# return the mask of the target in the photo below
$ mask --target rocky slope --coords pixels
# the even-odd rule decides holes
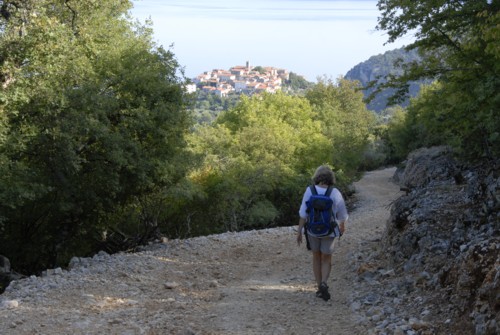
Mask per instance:
[[[498,161],[486,163],[473,167],[462,166],[453,156],[451,151],[445,147],[419,150],[409,156],[405,169],[395,174],[401,185],[407,190],[407,194],[398,199],[392,207],[391,216],[377,253],[371,257],[372,270],[366,278],[371,285],[383,285],[387,290],[382,299],[394,302],[394,307],[415,311],[432,324],[437,334],[500,334],[500,166]]]
[[[401,60],[405,63],[411,63],[420,59],[416,50],[407,51],[400,47],[399,49],[391,50],[381,54],[372,56],[367,60],[356,65],[345,74],[346,79],[359,81],[362,87],[367,87],[373,80],[380,84],[390,75],[402,75],[403,71],[395,65],[395,61]],[[374,97],[367,105],[368,109],[379,113],[387,107],[388,99],[396,92],[395,89],[385,89]],[[420,85],[424,83],[425,81],[411,83],[409,87],[409,97],[413,97],[417,95],[420,89]],[[375,91],[375,87],[363,91],[366,98]],[[409,98],[399,104],[402,106],[407,106],[409,102]]]

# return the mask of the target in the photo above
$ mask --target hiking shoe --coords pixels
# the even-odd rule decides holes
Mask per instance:
[[[328,286],[325,284],[327,283],[322,282],[320,285],[319,289],[317,293],[317,296],[322,298],[323,300],[328,301],[330,298],[331,297],[329,292],[328,291]],[[318,294],[319,291],[319,296]]]

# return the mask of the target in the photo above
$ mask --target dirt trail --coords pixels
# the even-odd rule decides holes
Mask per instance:
[[[69,271],[56,271],[52,274],[41,278],[31,278],[14,283],[0,298],[0,334],[226,334],[230,335],[263,334],[332,334],[340,335],[366,334],[366,330],[359,326],[351,309],[351,288],[357,274],[350,259],[361,250],[380,237],[389,214],[388,206],[400,194],[396,185],[389,181],[395,169],[386,169],[368,173],[355,185],[358,199],[355,211],[351,212],[347,232],[336,247],[332,274],[329,283],[332,299],[326,302],[316,297],[310,255],[304,246],[296,246],[294,227],[237,233],[229,233],[185,240],[177,240],[152,246],[146,251],[134,254],[98,255],[91,259],[82,259]]]

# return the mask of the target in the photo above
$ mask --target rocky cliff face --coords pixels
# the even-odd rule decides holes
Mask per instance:
[[[408,193],[393,204],[390,218],[383,240],[383,258],[401,276],[413,275],[417,279],[413,288],[434,303],[436,319],[448,320],[462,320],[454,327],[470,334],[500,334],[500,160],[486,163],[473,167],[463,166],[453,156],[451,150],[445,147],[438,147],[418,151],[410,155],[404,169],[396,173],[395,178]]]
[[[405,63],[409,63],[420,59],[416,50],[407,51],[402,48],[389,51],[382,54],[376,55],[363,62],[356,65],[346,73],[345,78],[351,80],[358,80],[363,87],[367,86],[373,81],[380,83],[384,82],[388,75],[403,75],[403,70],[395,65],[396,61],[401,60]],[[387,105],[389,97],[396,93],[396,89],[385,89],[374,97],[367,105],[368,109],[379,113],[389,106]],[[409,97],[415,97],[420,90],[420,85],[426,81],[410,82],[409,93]],[[375,88],[370,88],[364,91],[365,97],[367,97],[374,92]],[[406,107],[409,102],[408,98],[399,104]]]

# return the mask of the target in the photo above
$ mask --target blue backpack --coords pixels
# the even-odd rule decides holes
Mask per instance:
[[[333,205],[333,200],[329,197],[334,187],[329,186],[323,196],[318,194],[314,185],[310,185],[310,187],[312,194],[308,201],[306,202],[308,217],[307,225],[306,229],[312,234],[319,237],[326,236],[334,232],[336,222],[332,207]]]

